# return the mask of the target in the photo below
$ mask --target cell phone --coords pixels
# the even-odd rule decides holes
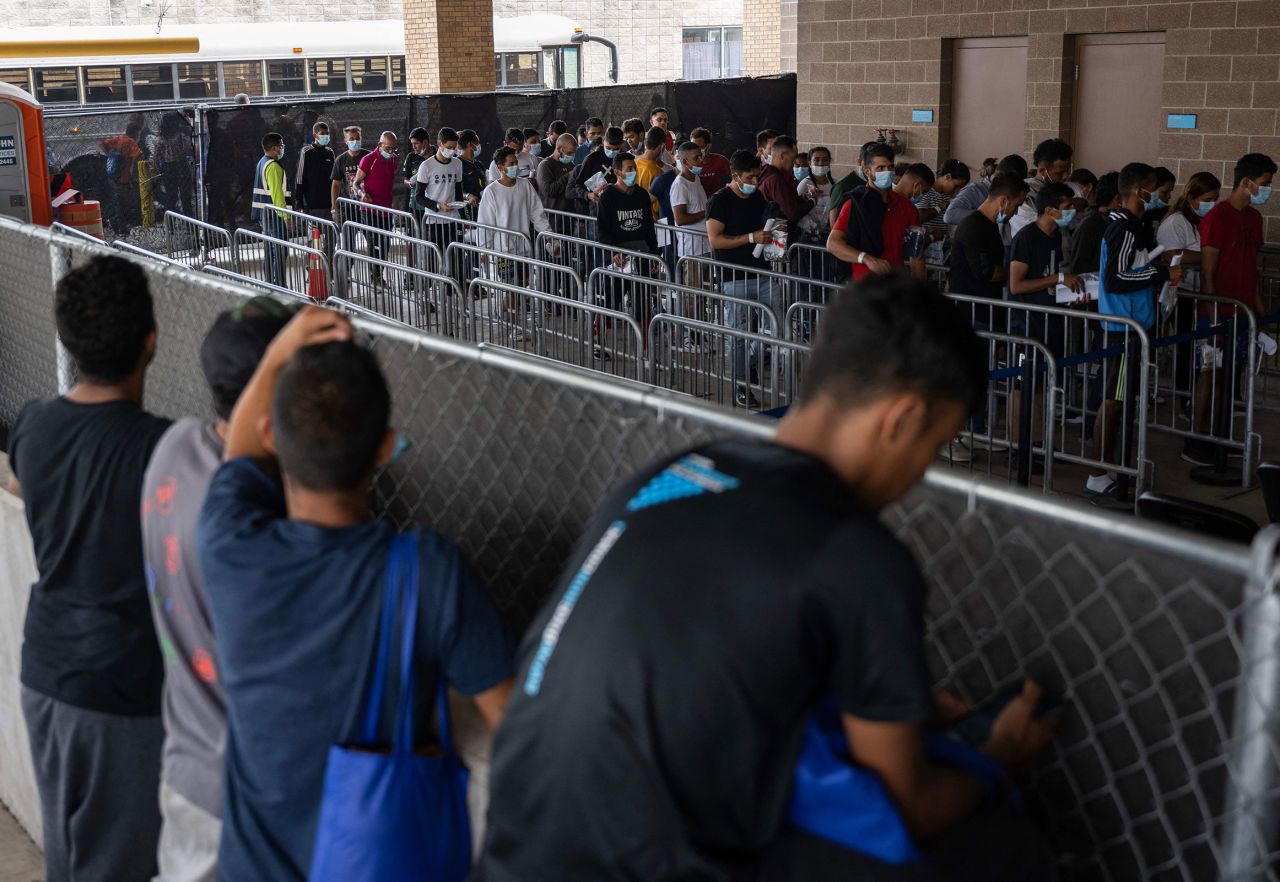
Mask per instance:
[[[947,736],[976,748],[982,746],[990,739],[991,731],[997,718],[1007,705],[1021,694],[1021,688],[1015,688],[1002,693],[993,701],[951,724],[946,730]],[[1055,714],[1061,710],[1061,700],[1044,691],[1034,710],[1034,718],[1038,719]]]

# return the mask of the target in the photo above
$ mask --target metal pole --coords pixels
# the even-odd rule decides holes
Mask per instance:
[[[194,113],[194,130],[193,134],[196,158],[195,173],[197,219],[203,222],[207,222],[207,217],[205,185],[205,151],[206,147],[204,133],[207,105],[202,105],[195,106]]]
[[[1034,403],[1034,385],[1036,380],[1035,359],[1026,357],[1029,353],[1024,353],[1022,357],[1022,387],[1019,391],[1020,397],[1020,407],[1018,431],[1018,468],[1017,481],[1019,486],[1029,487],[1033,467],[1034,449],[1032,434]]]
[[[1251,553],[1251,571],[1245,586],[1241,619],[1244,628],[1242,653],[1228,760],[1228,782],[1220,875],[1221,882],[1244,882],[1266,877],[1277,842],[1280,824],[1276,792],[1280,778],[1274,750],[1280,742],[1280,648],[1280,598],[1276,591],[1276,555],[1280,542],[1280,528],[1272,524],[1255,538]]]
[[[55,331],[56,373],[58,395],[64,395],[70,391],[77,379],[72,359]],[[66,248],[50,244],[50,263],[53,286],[55,290],[62,277],[71,270],[70,251]],[[53,310],[52,302],[48,309]]]

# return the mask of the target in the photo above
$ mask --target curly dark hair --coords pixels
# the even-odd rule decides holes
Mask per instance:
[[[144,271],[138,264],[119,256],[99,256],[66,274],[57,284],[55,295],[55,318],[59,337],[73,359],[82,378],[103,383],[119,382],[129,376],[139,365],[148,337],[156,328],[152,299]]]

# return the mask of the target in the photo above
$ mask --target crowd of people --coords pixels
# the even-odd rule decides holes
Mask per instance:
[[[68,271],[56,285],[55,324],[78,377],[66,395],[25,405],[9,433],[12,490],[24,499],[38,567],[24,630],[21,695],[39,792],[48,882],[327,880],[662,880],[1051,879],[1053,866],[1042,837],[1016,812],[1010,775],[1032,761],[1053,736],[1035,683],[978,713],[931,689],[923,642],[924,581],[914,562],[876,515],[919,480],[939,444],[955,434],[985,387],[985,355],[972,329],[953,320],[941,294],[904,274],[870,278],[831,305],[802,392],[773,441],[720,441],[679,453],[643,469],[604,501],[518,651],[490,597],[454,544],[424,524],[400,534],[370,509],[370,482],[397,450],[388,388],[377,361],[340,313],[255,297],[217,316],[197,352],[216,418],[168,421],[142,409],[147,373],[161,335],[142,265],[105,255]],[[472,699],[495,736],[485,847],[473,859],[457,808],[457,776],[426,776],[416,763],[439,762],[453,750],[439,700],[446,686]],[[814,739],[856,778],[842,791],[813,790]],[[759,169],[735,159],[727,198],[746,203]],[[511,181],[517,153],[499,149],[499,174]]]

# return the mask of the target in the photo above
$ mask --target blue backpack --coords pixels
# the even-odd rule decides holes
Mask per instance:
[[[418,553],[414,534],[398,534],[391,543],[374,675],[364,715],[361,743],[330,748],[309,882],[463,882],[471,868],[471,833],[466,801],[468,772],[453,748],[447,701],[447,689],[442,675],[436,698],[441,755],[423,756],[414,752],[415,636],[418,613]],[[400,690],[392,745],[389,751],[376,742],[397,611],[401,614],[400,655]]]

